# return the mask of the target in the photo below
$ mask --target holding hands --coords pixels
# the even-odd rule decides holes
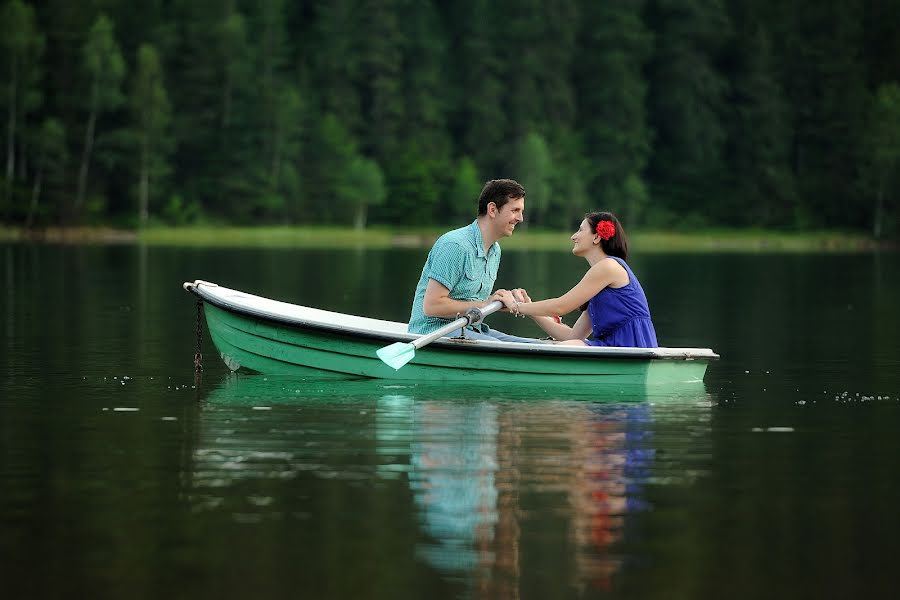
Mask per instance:
[[[497,290],[491,298],[499,300],[505,305],[507,311],[512,313],[516,316],[526,316],[520,312],[521,304],[530,303],[531,299],[525,289],[521,288],[516,288],[512,290]]]

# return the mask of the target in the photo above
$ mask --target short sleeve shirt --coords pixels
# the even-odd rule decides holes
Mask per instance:
[[[485,301],[493,289],[500,263],[501,251],[497,241],[485,252],[481,232],[477,220],[468,226],[445,233],[437,240],[429,253],[421,274],[414,297],[408,328],[409,333],[427,334],[434,331],[451,321],[450,319],[426,316],[423,311],[425,291],[431,278],[449,289],[449,298],[466,301]]]

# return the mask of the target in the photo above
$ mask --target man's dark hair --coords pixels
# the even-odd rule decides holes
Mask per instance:
[[[492,202],[500,209],[510,200],[517,199],[525,197],[525,191],[524,187],[514,180],[508,179],[498,179],[489,181],[484,185],[479,198],[479,203],[478,216],[486,214],[488,204]]]

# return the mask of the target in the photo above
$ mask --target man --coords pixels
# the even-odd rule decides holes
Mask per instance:
[[[518,183],[510,178],[487,181],[481,192],[477,219],[468,226],[445,233],[435,243],[428,256],[415,292],[408,329],[410,333],[428,334],[438,329],[472,308],[482,308],[495,299],[491,294],[500,263],[501,251],[498,240],[511,235],[524,217],[525,189]],[[535,342],[539,340],[508,335],[481,324],[467,330],[466,336],[473,339],[527,342]]]

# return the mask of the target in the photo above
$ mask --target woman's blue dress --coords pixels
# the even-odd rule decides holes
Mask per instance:
[[[620,288],[605,287],[589,301],[587,309],[592,323],[592,339],[585,340],[587,344],[592,346],[637,347],[652,348],[659,347],[645,294],[637,278],[625,261],[617,257],[607,257],[618,262],[628,273],[630,283]]]

